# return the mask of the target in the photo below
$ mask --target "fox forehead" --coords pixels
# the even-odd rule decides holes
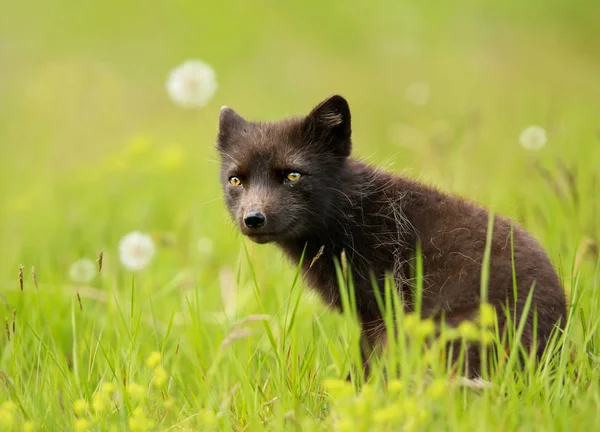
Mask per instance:
[[[262,124],[252,124],[244,130],[239,132],[230,138],[230,144],[225,152],[222,152],[223,163],[234,169],[248,171],[253,170],[298,168],[310,163],[314,156],[303,144],[300,138],[288,128],[280,124]]]
[[[269,148],[265,148],[258,150],[254,147],[252,150],[240,151],[232,151],[228,153],[224,161],[227,171],[234,171],[248,173],[256,171],[263,171],[277,169],[301,169],[310,164],[310,160],[299,151],[287,146],[280,148],[275,147]]]

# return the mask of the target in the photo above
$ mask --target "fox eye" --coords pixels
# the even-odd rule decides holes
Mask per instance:
[[[241,183],[241,181],[238,177],[234,176],[233,176],[229,178],[229,180],[230,184],[234,186],[239,186]]]
[[[287,172],[286,179],[293,182],[298,180],[301,176],[302,175],[298,172],[292,171],[288,173]]]

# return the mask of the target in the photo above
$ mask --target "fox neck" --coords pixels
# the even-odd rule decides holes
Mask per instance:
[[[343,265],[343,252],[353,277],[355,289],[363,291],[372,291],[372,278],[381,283],[389,271],[397,275],[396,262],[405,262],[410,251],[405,247],[409,242],[410,233],[404,230],[405,224],[399,223],[402,219],[400,199],[395,197],[401,195],[389,178],[383,177],[361,165],[355,165],[350,172],[344,187],[339,189],[332,206],[335,210],[335,214],[325,217],[320,225],[305,235],[283,241],[278,244],[294,262],[298,264],[304,253],[302,265],[304,274],[310,284],[323,294],[326,301],[339,306],[337,282],[336,260]],[[364,313],[370,316],[371,310]],[[363,309],[372,307],[363,305]]]

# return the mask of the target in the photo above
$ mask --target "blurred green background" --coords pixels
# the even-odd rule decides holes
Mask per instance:
[[[218,264],[235,262],[230,250],[238,252],[240,239],[227,219],[217,178],[218,163],[214,145],[219,107],[226,104],[251,119],[276,119],[286,115],[303,114],[328,95],[339,92],[349,100],[353,115],[355,155],[491,205],[527,225],[551,252],[553,258],[569,267],[582,240],[598,240],[598,175],[600,160],[600,2],[593,0],[563,1],[350,1],[122,1],[86,2],[41,0],[3,3],[0,30],[0,274],[11,278],[22,261],[64,277],[68,265],[81,255],[91,256],[99,249],[111,250],[123,234],[135,228],[155,232],[179,246],[177,259],[189,263],[198,238],[211,237]],[[215,68],[219,88],[213,100],[201,110],[176,107],[163,87],[170,70],[189,58],[200,58]],[[519,132],[534,123],[548,130],[548,144],[538,152],[529,151],[519,146]],[[425,83],[430,92],[425,104],[412,104],[406,90],[414,83]],[[157,266],[174,266],[167,256]]]

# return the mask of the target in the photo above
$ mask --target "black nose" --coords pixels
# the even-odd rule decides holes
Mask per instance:
[[[244,223],[248,228],[253,229],[257,229],[265,225],[266,221],[266,216],[262,212],[256,211],[251,211],[246,213],[244,217]]]

